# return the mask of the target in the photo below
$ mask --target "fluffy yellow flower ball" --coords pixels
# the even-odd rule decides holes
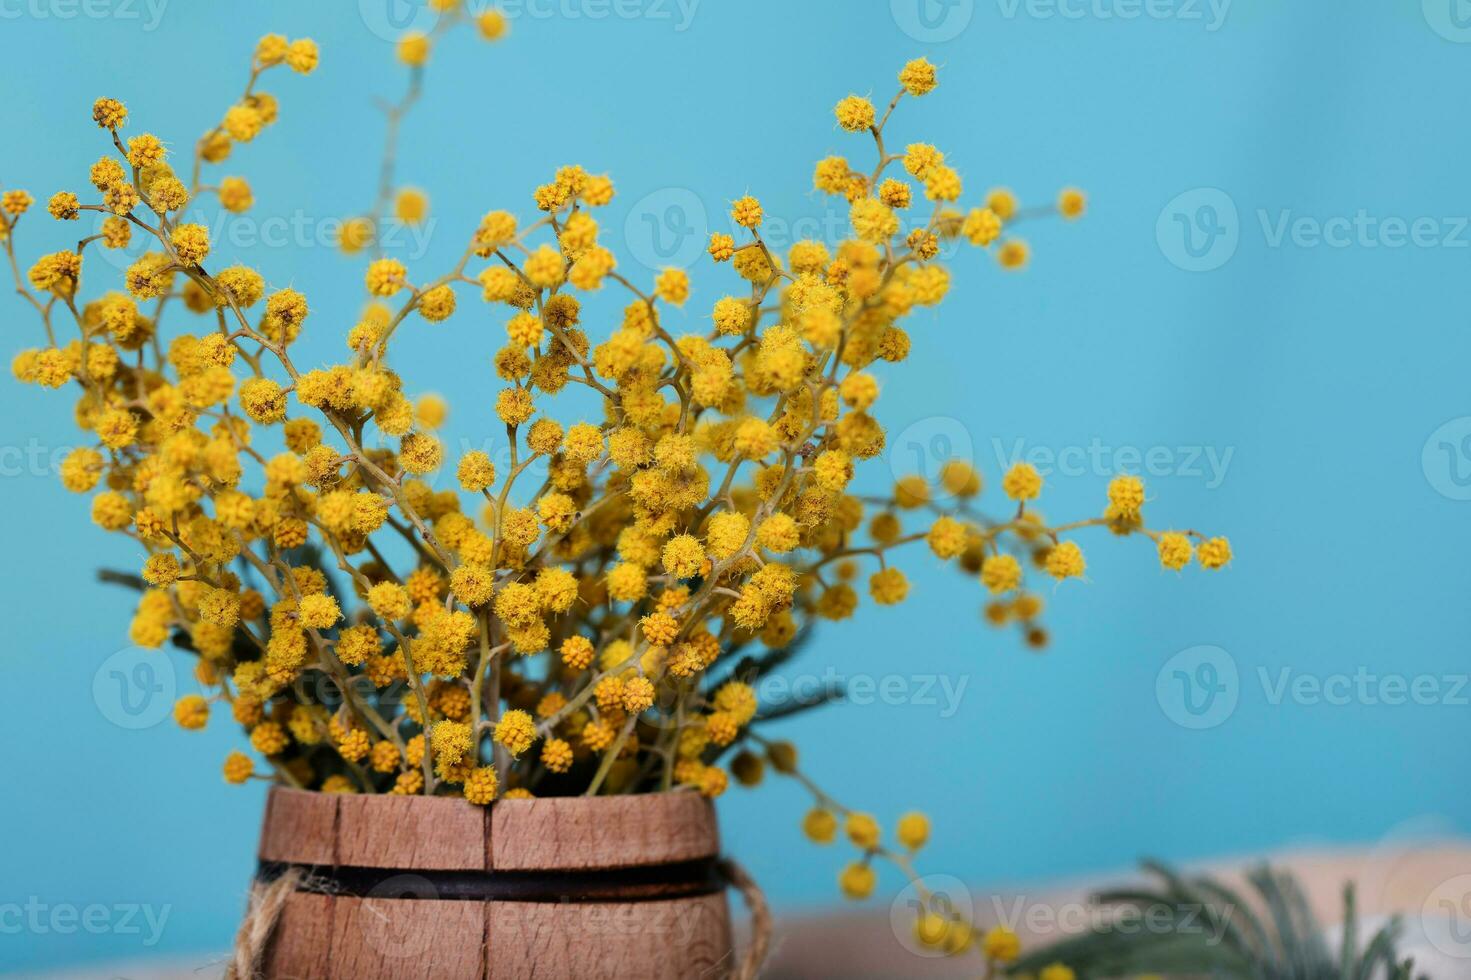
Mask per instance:
[[[956,519],[943,515],[935,521],[927,535],[927,541],[934,555],[943,560],[948,560],[963,554],[968,545],[968,532],[965,525]]]
[[[839,877],[839,884],[844,896],[852,900],[860,901],[869,897],[873,892],[876,882],[876,874],[870,865],[864,862],[856,862],[844,868]]]
[[[429,200],[426,193],[416,188],[404,188],[397,194],[394,204],[395,215],[399,220],[409,224],[417,224],[422,222],[427,218],[429,210]]]
[[[1194,555],[1194,548],[1189,538],[1185,535],[1173,532],[1168,532],[1160,535],[1157,545],[1159,560],[1164,568],[1177,571],[1188,565]]]
[[[403,263],[395,259],[379,259],[370,264],[365,275],[365,283],[369,292],[375,296],[386,297],[394,295],[406,286],[407,271]]]
[[[457,469],[457,478],[461,488],[470,493],[480,493],[494,484],[496,476],[495,468],[487,453],[475,449],[461,457]]]
[[[754,197],[748,195],[735,200],[732,204],[730,215],[733,221],[743,227],[754,229],[760,225],[763,219],[763,210],[759,201]]]
[[[1080,217],[1086,209],[1086,196],[1082,191],[1075,188],[1066,188],[1060,193],[1057,206],[1060,214],[1070,220]]]
[[[1003,492],[1011,499],[1021,501],[1036,499],[1040,494],[1043,484],[1043,478],[1032,464],[1023,462],[1014,464],[1003,477],[1002,484]]]
[[[1048,551],[1045,563],[1046,571],[1055,578],[1061,580],[1071,577],[1080,577],[1085,573],[1086,565],[1081,548],[1071,540],[1060,543]]]
[[[100,128],[114,130],[123,126],[127,118],[127,111],[124,104],[118,100],[107,98],[99,98],[93,103],[92,118]]]
[[[488,805],[494,800],[499,787],[498,774],[493,766],[473,768],[465,778],[463,786],[464,796],[467,802],[477,805]]]
[[[80,202],[76,195],[70,192],[58,192],[48,201],[48,213],[58,220],[74,220],[79,217]]]
[[[861,240],[875,244],[885,242],[898,232],[900,225],[899,218],[890,207],[878,198],[867,197],[861,199],[854,203],[850,211],[850,221],[855,232]]]
[[[865,849],[872,849],[878,845],[880,838],[880,826],[871,814],[855,812],[848,815],[845,822],[845,832],[855,846]]]
[[[807,837],[816,843],[823,844],[831,843],[835,839],[837,828],[837,820],[835,815],[829,810],[825,808],[814,808],[805,815],[802,826],[803,832]]]
[[[982,939],[982,949],[987,957],[1004,963],[1013,962],[1020,954],[1020,939],[1014,931],[1004,926],[996,926],[987,932]]]
[[[476,22],[479,32],[484,39],[490,41],[498,41],[505,37],[509,30],[509,22],[501,11],[491,8],[481,13]]]
[[[1010,239],[1002,243],[996,254],[998,263],[1006,270],[1017,270],[1022,268],[1027,264],[1030,255],[1029,248],[1025,242],[1019,239]]]
[[[934,90],[937,85],[935,66],[925,58],[921,57],[907,62],[901,70],[898,77],[900,82],[908,93],[915,96],[922,96]]]
[[[661,560],[664,570],[677,579],[691,578],[698,574],[705,560],[704,549],[696,538],[688,534],[681,534],[669,540],[662,550]]]
[[[418,311],[428,322],[435,323],[444,321],[456,311],[456,295],[452,287],[446,283],[428,290],[418,299]]]
[[[677,268],[669,268],[662,271],[656,278],[655,291],[658,296],[665,301],[677,306],[682,306],[688,298],[690,293],[690,286],[689,277],[685,270]]]
[[[930,824],[928,819],[923,813],[915,812],[909,812],[900,817],[897,828],[896,837],[902,845],[910,850],[919,850],[928,840],[930,832]]]
[[[535,724],[530,714],[524,710],[512,709],[505,713],[495,727],[493,735],[494,740],[504,746],[514,756],[518,756],[527,750],[537,738]]]
[[[254,765],[252,760],[241,752],[232,752],[226,757],[223,767],[223,776],[226,782],[235,785],[243,784],[250,779],[254,772]]]
[[[406,435],[401,441],[398,458],[405,471],[415,475],[422,475],[431,472],[440,466],[443,456],[443,447],[437,438],[424,433],[417,432]]]
[[[176,723],[182,728],[189,730],[199,730],[205,728],[209,714],[209,704],[201,695],[191,694],[182,697],[174,704],[173,712]]]
[[[908,596],[909,584],[902,571],[896,568],[887,568],[872,575],[869,580],[870,594],[879,605],[893,605],[901,602]]]
[[[327,629],[336,624],[342,615],[336,599],[328,595],[321,593],[303,596],[299,602],[298,619],[301,626],[310,629]]]
[[[409,66],[417,68],[425,65],[429,59],[431,48],[430,39],[424,34],[417,32],[411,32],[400,39],[397,45],[397,55],[400,61]]]
[[[1139,517],[1142,506],[1145,500],[1144,482],[1137,476],[1123,475],[1115,478],[1110,482],[1107,491],[1109,502],[1108,515],[1112,517],[1135,519]]]
[[[849,95],[838,102],[834,108],[834,113],[840,128],[850,132],[859,132],[873,127],[875,123],[875,108],[871,101],[866,98],[855,95]]]
[[[574,760],[574,751],[572,745],[564,739],[554,738],[548,740],[543,747],[540,758],[543,765],[551,772],[560,774],[569,771]]]
[[[1197,549],[1197,559],[1203,568],[1214,570],[1222,568],[1232,560],[1233,554],[1228,539],[1224,537],[1215,537],[1202,542]]]
[[[791,551],[797,547],[800,541],[800,530],[795,520],[789,515],[777,512],[768,518],[759,526],[757,534],[757,543],[766,550],[778,554],[783,554]]]
[[[1009,554],[987,556],[982,563],[981,582],[992,594],[999,594],[1014,590],[1020,586],[1022,579],[1022,569],[1017,559]]]
[[[319,65],[320,55],[316,42],[306,37],[292,42],[285,54],[285,61],[292,70],[300,74],[310,74]]]
[[[453,765],[465,758],[473,743],[471,727],[467,724],[442,720],[430,729],[430,747],[435,760],[444,765]]]
[[[370,587],[367,596],[368,604],[378,616],[388,621],[406,618],[413,607],[408,592],[404,587],[393,582],[383,582]]]

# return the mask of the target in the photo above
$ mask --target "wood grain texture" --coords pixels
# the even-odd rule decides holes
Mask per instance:
[[[264,976],[277,980],[316,980],[330,975],[333,952],[333,896],[297,893],[288,897],[262,959],[261,966]]]
[[[268,795],[258,852],[260,860],[315,865],[336,865],[335,847],[339,796],[299,790],[284,787],[272,787]]]
[[[330,980],[484,980],[486,965],[485,947],[487,902],[341,897],[334,902]]]
[[[499,801],[490,808],[473,807],[458,799],[369,795],[327,795],[273,787],[268,799],[259,851],[261,860],[339,868],[403,869],[377,885],[368,897],[295,893],[289,898],[262,963],[266,980],[333,980],[557,978],[717,978],[729,975],[733,961],[729,911],[724,893],[637,901],[496,901],[442,899],[425,874],[443,871],[577,871],[645,867],[717,856],[720,844],[712,805],[695,794]]]
[[[717,855],[720,844],[714,809],[709,801],[691,792],[634,796],[557,798],[497,801],[491,809],[490,867],[500,870],[571,870],[635,867],[685,861]]]
[[[490,830],[487,810],[453,798],[370,795],[345,795],[340,798],[336,848],[336,865],[427,870],[487,870],[485,839]]]
[[[730,975],[734,960],[728,907],[723,893],[694,898],[630,903],[571,904],[490,902],[487,976],[496,980],[507,978],[575,978],[591,980],[716,980]]]

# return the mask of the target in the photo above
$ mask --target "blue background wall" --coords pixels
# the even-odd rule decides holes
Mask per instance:
[[[1096,513],[1118,448],[1153,454],[1151,521],[1229,533],[1240,557],[1221,575],[1161,573],[1146,542],[1087,538],[1090,582],[1063,586],[1049,602],[1056,644],[1041,657],[979,622],[979,587],[914,553],[912,600],[827,630],[796,674],[902,679],[902,696],[815,713],[785,726],[813,775],[841,797],[886,819],[922,806],[936,823],[924,870],[988,882],[1116,869],[1145,852],[1181,859],[1322,840],[1372,842],[1421,817],[1468,830],[1471,796],[1464,773],[1468,612],[1468,300],[1471,34],[1442,2],[1154,3],[1144,15],[1120,0],[1012,4],[1011,0],[701,1],[687,22],[674,3],[635,3],[642,16],[593,19],[598,3],[519,6],[510,40],[491,47],[462,30],[435,52],[425,98],[406,126],[400,175],[431,193],[437,222],[411,269],[433,275],[452,264],[480,212],[498,206],[530,213],[529,190],[567,161],[614,174],[620,193],[603,222],[629,273],[652,244],[643,219],[683,200],[690,226],[723,228],[726,201],[756,192],[773,223],[838,229],[843,215],[807,189],[814,159],[863,149],[831,125],[830,106],[851,90],[887,99],[902,61],[922,53],[943,66],[941,90],[897,115],[890,143],[932,139],[959,165],[972,196],[1000,183],[1043,205],[1067,182],[1091,191],[1087,220],[1026,229],[1036,260],[1024,276],[1002,275],[983,254],[962,252],[951,300],[915,321],[913,358],[881,378],[898,473],[939,445],[966,445],[993,483],[1013,446],[1073,455],[1050,479],[1043,509],[1055,517]],[[132,565],[132,549],[88,525],[86,500],[61,494],[48,461],[78,438],[58,395],[0,384],[7,552],[4,734],[9,753],[0,831],[0,907],[141,903],[170,910],[158,944],[122,930],[64,935],[0,915],[0,968],[225,947],[249,876],[262,789],[225,787],[217,765],[242,739],[223,718],[197,736],[164,723],[131,731],[107,662],[123,638],[129,597],[91,583],[93,567]],[[324,61],[313,78],[276,74],[264,86],[282,99],[282,121],[220,169],[253,181],[259,219],[323,220],[362,210],[372,197],[382,126],[371,99],[400,92],[390,13],[383,3],[100,3],[93,18],[52,0],[0,4],[0,188],[79,189],[102,144],[87,107],[103,93],[130,104],[133,132],[151,128],[184,152],[237,94],[254,39],[268,30],[319,39]],[[725,836],[784,911],[833,901],[842,852],[805,845],[796,827],[807,800],[794,783],[769,784],[721,800]],[[478,446],[490,426],[491,354],[501,325],[465,292],[460,315],[440,329],[416,323],[396,358],[415,391],[440,391],[459,407],[446,436]],[[335,359],[360,302],[360,267],[326,245],[231,247],[278,284],[306,290],[314,309],[298,363]],[[1283,673],[1321,683],[1362,672],[1388,684],[1332,699],[1276,694]],[[0,297],[8,350],[40,342],[30,311],[14,296]],[[69,246],[76,235],[41,216],[21,238],[26,256]],[[701,260],[690,324],[731,281]],[[1392,704],[1395,680],[1434,684],[1427,703]],[[951,711],[922,694],[929,677],[964,689]],[[885,871],[879,905],[901,884]]]

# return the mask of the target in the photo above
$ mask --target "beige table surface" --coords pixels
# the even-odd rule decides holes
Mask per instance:
[[[1385,845],[1359,849],[1299,850],[1272,856],[1273,861],[1298,873],[1319,916],[1332,931],[1341,918],[1341,890],[1345,880],[1357,881],[1361,919],[1370,932],[1390,914],[1402,914],[1406,925],[1402,947],[1433,980],[1471,980],[1471,841]],[[958,959],[919,957],[891,924],[890,903],[876,901],[852,910],[789,917],[778,923],[765,977],[775,980],[834,978],[873,980],[977,977],[979,959],[972,954]],[[1129,881],[1129,871],[1087,880],[1008,888],[964,885],[982,926],[996,922],[995,909],[1010,915],[1023,911],[1018,930],[1028,945],[1059,935],[1058,929],[1026,927],[1056,920],[1076,921],[1093,889]],[[107,964],[42,975],[24,974],[33,980],[200,980],[221,975],[224,956],[203,954],[162,961]],[[1469,935],[1458,943],[1448,929],[1447,913],[1422,915],[1422,909],[1441,910],[1443,901],[1455,902]],[[1224,858],[1199,868],[1228,876],[1249,862]]]

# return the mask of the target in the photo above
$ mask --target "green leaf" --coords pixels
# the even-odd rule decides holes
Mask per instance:
[[[1252,902],[1208,876],[1186,878],[1158,862],[1145,862],[1143,868],[1163,883],[1161,889],[1133,886],[1102,892],[1094,901],[1119,907],[1126,929],[1118,921],[1097,923],[1091,931],[1030,952],[1007,970],[1010,975],[1034,973],[1051,962],[1067,963],[1081,977],[1096,978],[1155,973],[1212,977],[1227,980],[1426,980],[1415,976],[1412,961],[1397,959],[1400,924],[1395,919],[1378,932],[1359,956],[1356,895],[1351,885],[1344,890],[1345,933],[1337,956],[1333,956],[1299,882],[1291,875],[1262,864],[1245,875],[1254,893]],[[1145,913],[1153,914],[1152,928],[1143,928],[1140,921]]]

